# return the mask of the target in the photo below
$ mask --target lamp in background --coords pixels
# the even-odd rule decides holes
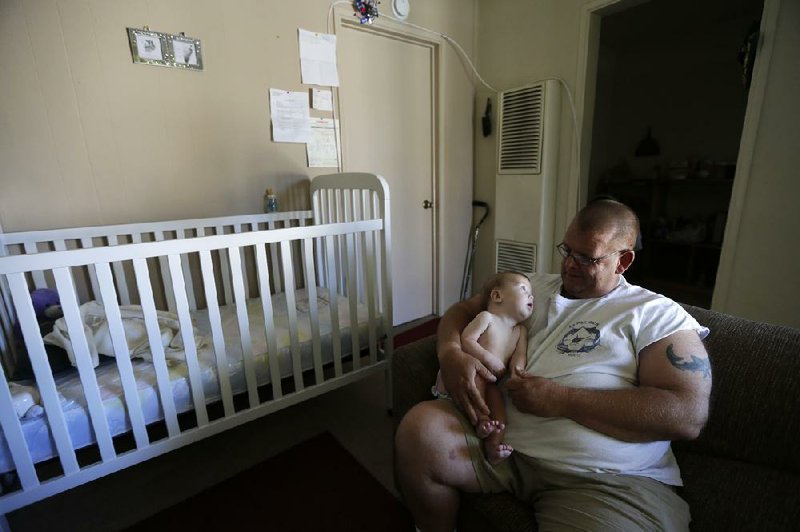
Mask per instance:
[[[660,147],[657,141],[652,136],[652,129],[648,125],[646,136],[639,143],[634,154],[638,157],[646,157],[660,155]]]

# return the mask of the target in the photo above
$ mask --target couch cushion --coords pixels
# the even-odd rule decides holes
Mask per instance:
[[[800,521],[800,476],[792,473],[729,459],[685,451],[676,451],[676,456],[680,465],[685,485],[679,493],[690,505],[692,516],[691,530],[767,530],[771,531],[786,530],[796,530]]]
[[[523,503],[511,495],[506,493],[481,495],[464,493],[462,496],[457,528],[461,532],[536,532],[538,528],[533,507]]]
[[[705,343],[710,354],[713,376],[709,420],[700,437],[694,441],[673,443],[673,449],[717,455],[772,467],[800,474],[800,353],[800,330],[786,327],[755,322],[695,307],[685,306],[700,322],[712,330]]]

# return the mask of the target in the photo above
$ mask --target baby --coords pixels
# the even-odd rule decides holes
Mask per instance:
[[[522,323],[529,318],[533,310],[533,297],[528,276],[514,272],[504,272],[493,275],[484,285],[481,294],[482,311],[470,322],[461,334],[462,347],[465,352],[476,358],[499,378],[505,373],[507,367],[526,367],[527,331]],[[496,464],[509,456],[514,449],[503,442],[506,418],[504,401],[499,388],[488,384],[482,379],[477,379],[479,389],[489,408],[492,417],[480,414],[475,428],[477,435],[484,440],[484,450],[490,463]],[[440,373],[432,392],[437,397],[448,397]]]

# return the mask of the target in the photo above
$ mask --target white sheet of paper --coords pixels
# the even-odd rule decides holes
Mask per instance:
[[[323,89],[313,88],[312,91],[312,107],[315,109],[325,111],[333,111],[332,96],[332,91]]]
[[[329,118],[310,118],[311,139],[307,144],[308,167],[333,167],[338,168],[339,164],[339,156],[341,143],[336,141],[340,140],[339,131],[339,121]]]
[[[336,36],[334,35],[311,32],[299,28],[298,33],[302,83],[327,86],[339,86],[339,81],[336,60]]]
[[[310,117],[307,92],[294,92],[270,88],[270,113],[272,125],[273,142],[280,142],[308,143],[311,137],[311,130],[309,124]]]

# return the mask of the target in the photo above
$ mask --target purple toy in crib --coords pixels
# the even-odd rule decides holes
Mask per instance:
[[[34,289],[30,295],[36,315],[38,320],[55,320],[63,315],[61,308],[59,296],[56,290],[48,288]]]

